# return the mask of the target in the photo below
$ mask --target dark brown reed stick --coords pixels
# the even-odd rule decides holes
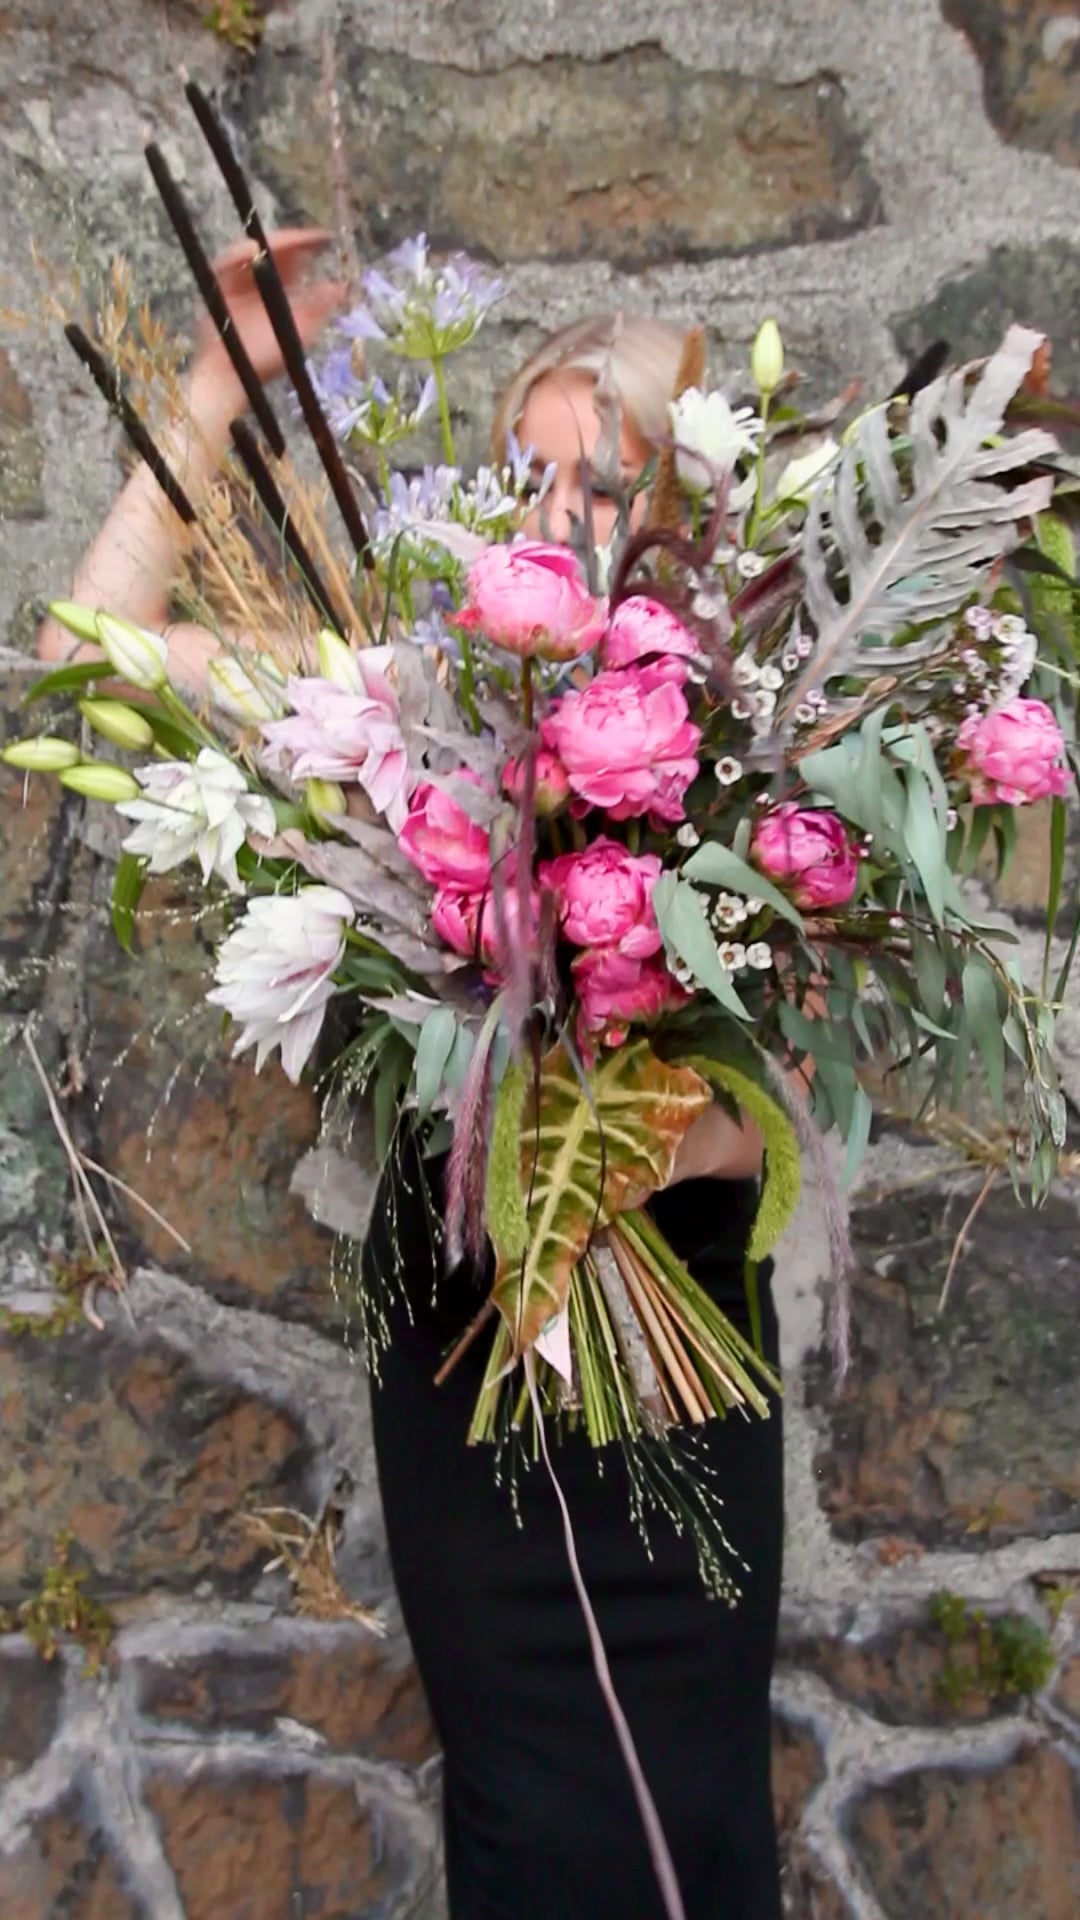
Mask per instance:
[[[281,537],[299,572],[303,586],[320,617],[343,637],[348,633],[351,622],[343,619],[291,517],[288,508],[260,451],[257,441],[244,420],[236,419],[231,423],[230,432],[235,449],[248,473],[260,502],[275,530]]]
[[[189,498],[175,477],[127,395],[120,370],[109,362],[76,322],[65,325],[65,335],[79,359],[87,369],[114,416],[120,421],[130,443],[148,467],[171,505],[185,525],[195,524],[197,516]]]
[[[373,564],[365,524],[334,435],[319,402],[307,368],[306,355],[279,272],[249,186],[229,140],[209,100],[195,82],[189,80],[184,91],[222,176],[247,235],[260,248],[253,265],[254,275],[298,401],[355,551],[366,567]]]
[[[225,348],[252,410],[274,455],[279,458],[285,454],[285,440],[270,402],[238,334],[211,263],[199,238],[182,193],[156,143],[148,141],[144,150],[148,167],[209,314]]]

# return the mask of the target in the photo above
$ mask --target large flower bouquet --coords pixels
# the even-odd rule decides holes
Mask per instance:
[[[1050,797],[1051,927],[1061,892],[1066,795],[1075,762],[1076,585],[1067,466],[1045,426],[1045,342],[1015,326],[998,352],[854,415],[802,420],[773,322],[756,339],[745,405],[702,389],[701,340],[690,334],[666,439],[632,487],[617,472],[618,402],[601,374],[595,480],[619,505],[614,539],[596,551],[589,497],[573,548],[520,534],[527,512],[543,523],[545,481],[525,452],[468,476],[454,462],[445,362],[473,337],[497,289],[467,262],[433,263],[421,239],[390,258],[317,367],[290,360],[297,396],[354,546],[343,551],[327,502],[238,428],[235,488],[284,538],[244,543],[218,496],[190,507],[111,368],[105,385],[188,529],[189,598],[221,634],[203,704],[171,684],[168,640],[104,611],[56,602],[51,614],[97,652],[44,678],[31,696],[73,695],[90,732],[143,756],[132,769],[86,750],[69,730],[23,739],[4,758],[115,807],[129,825],[115,878],[114,924],[130,945],[143,878],[188,863],[235,904],[207,993],[259,1070],[275,1051],[293,1081],[310,1063],[331,1001],[346,1042],[322,1070],[328,1098],[367,1093],[383,1153],[406,1124],[446,1151],[446,1259],[494,1257],[491,1293],[465,1339],[490,1343],[471,1438],[498,1438],[541,1416],[582,1425],[597,1446],[739,1411],[766,1415],[770,1368],[673,1255],[643,1203],[670,1179],[680,1141],[714,1098],[761,1131],[767,1156],[747,1282],[792,1215],[802,1160],[831,1128],[845,1139],[849,1175],[869,1135],[868,1068],[918,1066],[926,1098],[950,1103],[975,1059],[1011,1128],[1016,1180],[1044,1194],[1065,1129],[1050,1042],[1067,970],[1026,983],[998,932],[973,919],[962,885],[989,841],[1007,856],[1017,809]],[[446,464],[408,477],[389,464],[430,408],[441,420]],[[291,337],[266,252],[267,308]],[[71,328],[84,359],[101,373],[101,350]]]

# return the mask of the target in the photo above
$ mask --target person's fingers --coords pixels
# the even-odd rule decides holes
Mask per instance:
[[[306,343],[318,333],[328,320],[341,306],[346,295],[344,284],[324,282],[294,297],[290,303],[299,334]]]

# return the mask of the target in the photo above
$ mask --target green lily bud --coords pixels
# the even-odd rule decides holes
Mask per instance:
[[[755,338],[751,352],[751,373],[762,395],[771,395],[780,385],[784,371],[784,352],[781,334],[776,320],[770,317],[762,323]]]
[[[84,641],[99,644],[97,612],[78,603],[57,600],[48,604],[48,612],[58,623]]]
[[[316,818],[340,816],[347,811],[346,795],[341,785],[335,782],[313,777],[305,783],[305,799],[308,809]]]
[[[84,698],[78,702],[80,712],[93,728],[106,739],[128,751],[141,751],[151,747],[155,738],[153,729],[147,720],[135,710],[119,701],[103,698]]]
[[[324,628],[319,633],[317,644],[318,665],[322,676],[345,690],[352,692],[361,691],[361,683],[353,649],[330,629]]]
[[[43,735],[14,742],[0,752],[0,760],[19,770],[31,772],[58,773],[77,765],[81,758],[80,750],[71,743],[57,737]]]
[[[110,663],[119,675],[142,691],[157,691],[167,684],[167,651],[165,642],[160,636],[110,614],[102,613],[97,617],[97,638]]]
[[[106,763],[85,762],[60,773],[59,777],[63,785],[87,798],[113,803],[137,798],[141,791],[138,782],[125,770]]]
[[[230,655],[222,655],[210,661],[207,672],[211,695],[216,706],[235,720],[256,725],[280,718],[286,709],[285,690],[281,675],[265,654],[253,656],[251,673],[238,659]]]

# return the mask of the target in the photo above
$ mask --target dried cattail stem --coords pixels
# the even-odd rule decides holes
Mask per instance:
[[[275,457],[283,457],[285,450],[285,440],[269,400],[232,321],[222,290],[197,233],[182,193],[157,145],[150,141],[145,148],[145,158],[161,199],[210,316],[225,348],[252,410]]]
[[[343,637],[348,634],[351,623],[347,618],[343,619],[291,517],[289,510],[262,456],[255,438],[245,421],[238,419],[231,422],[230,433],[235,449],[250,478],[261,505],[275,529],[280,535],[299,572],[306,592],[319,615]]]
[[[197,518],[194,507],[158,449],[151,435],[126,394],[121,373],[94,345],[76,322],[65,325],[65,335],[79,359],[87,369],[115,417],[119,420],[130,443],[149,468],[168,501],[185,525],[192,526]]]

